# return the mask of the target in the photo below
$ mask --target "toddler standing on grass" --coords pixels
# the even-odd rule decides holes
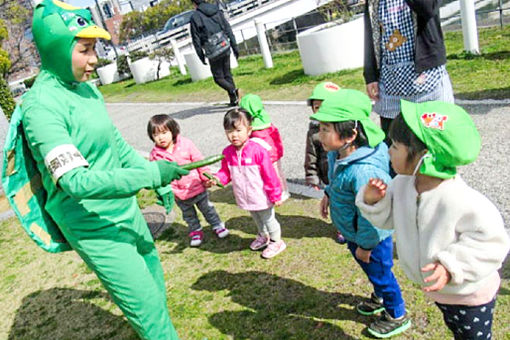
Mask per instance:
[[[180,179],[171,183],[172,190],[176,197],[176,203],[181,210],[183,218],[188,226],[190,239],[190,245],[194,247],[202,245],[204,234],[195,207],[196,206],[202,213],[207,222],[211,225],[216,236],[220,238],[224,238],[229,235],[229,231],[219,217],[213,205],[209,200],[205,184],[208,180],[202,173],[209,171],[209,167],[202,167],[190,171],[189,175],[184,176]],[[160,114],[152,117],[149,122],[147,128],[148,135],[155,144],[150,154],[150,161],[162,159],[175,162],[180,165],[197,161],[202,160],[203,156],[195,146],[192,141],[180,135],[180,129],[178,123],[168,115]]]
[[[282,188],[282,201],[287,200],[290,196],[286,181],[286,178],[281,165],[281,158],[283,157],[284,151],[283,143],[278,129],[271,122],[271,120],[263,105],[261,98],[259,96],[252,94],[248,94],[243,96],[240,102],[240,107],[246,110],[253,118],[251,125],[252,128],[251,137],[254,141],[257,137],[257,141],[269,151],[270,157],[280,181]]]
[[[232,182],[234,196],[239,207],[250,212],[257,226],[258,234],[256,238],[250,245],[250,249],[255,250],[264,249],[261,256],[266,259],[272,258],[286,249],[286,244],[281,238],[281,230],[279,222],[275,218],[274,206],[282,205],[281,198],[282,192],[280,182],[272,163],[268,151],[258,143],[249,138],[252,131],[251,125],[253,118],[247,111],[241,108],[236,108],[228,111],[224,117],[223,123],[226,135],[231,144],[223,150],[224,159],[221,164],[221,168],[215,175],[223,185]],[[211,179],[207,186],[211,186],[215,183]]]
[[[370,120],[371,102],[367,95],[355,90],[341,89],[326,99],[317,112],[310,117],[320,122],[319,136],[324,149],[328,151],[329,183],[325,190],[325,194],[320,206],[322,216],[326,218],[330,209],[332,222],[342,233],[347,241],[348,248],[369,279],[374,288],[370,301],[361,303],[357,307],[358,314],[371,315],[383,312],[380,318],[368,326],[368,332],[376,337],[385,338],[402,333],[410,327],[411,321],[406,315],[405,305],[398,282],[392,272],[393,260],[393,247],[391,231],[376,228],[362,216],[355,204],[355,198],[359,189],[368,182],[371,177],[378,177],[390,180],[387,146],[383,142],[384,132]]]
[[[480,137],[469,115],[459,106],[442,102],[429,102],[417,104],[401,100],[401,114],[392,123],[389,136],[392,141],[390,152],[392,166],[398,175],[390,182],[377,176],[358,192],[356,203],[363,215],[374,224],[382,228],[395,228],[400,264],[407,276],[422,287],[426,295],[434,301],[442,313],[445,323],[453,333],[456,340],[479,339],[491,339],[491,329],[496,296],[500,283],[499,269],[509,250],[510,242],[499,211],[487,198],[467,185],[456,172],[456,166],[468,164],[476,159],[480,150]]]
[[[310,120],[306,141],[305,164],[304,162],[306,184],[319,191],[322,186],[329,184],[328,175],[328,167],[327,152],[323,147],[319,137],[319,122],[315,120]],[[340,89],[337,84],[330,82],[323,82],[316,85],[311,95],[307,100],[307,105],[311,107],[312,112],[316,113],[325,99]],[[335,240],[340,244],[345,244],[346,241],[341,232],[337,230]]]

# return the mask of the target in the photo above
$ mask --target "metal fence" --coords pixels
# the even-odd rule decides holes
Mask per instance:
[[[290,17],[277,20],[279,25],[270,29],[266,29],[266,34],[271,52],[274,53],[297,50],[297,34],[303,31],[321,24],[328,22],[328,17],[323,11],[315,10],[298,17]],[[506,4],[501,0],[481,0],[486,5],[476,10],[477,25],[480,27],[497,26],[501,27],[510,24],[510,0]],[[158,35],[155,31],[136,41],[131,42],[128,46],[128,51],[142,50],[151,51],[160,48],[169,46],[170,39],[174,39],[178,41],[186,40],[190,37],[188,25],[167,32],[163,35]],[[234,30],[234,34],[243,38],[238,43],[241,56],[260,54],[260,49],[257,36],[252,37],[248,39],[244,39],[243,29],[238,30]],[[258,6],[262,6],[265,4],[274,0],[246,0],[238,3],[238,7],[231,7],[230,12],[230,16],[238,16]],[[442,23],[444,31],[457,30],[462,29],[461,24],[460,13],[458,13],[442,19]],[[275,26],[270,22],[265,22],[266,27]],[[360,12],[359,6],[355,12]]]

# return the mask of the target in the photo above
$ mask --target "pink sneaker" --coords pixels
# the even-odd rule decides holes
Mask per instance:
[[[229,230],[227,228],[223,227],[218,227],[213,229],[214,233],[216,234],[219,239],[224,238],[229,235]]]
[[[261,249],[265,247],[269,244],[270,241],[267,235],[259,234],[256,238],[250,245],[250,249],[255,251]]]
[[[263,251],[261,256],[266,259],[268,259],[274,257],[286,249],[286,245],[284,241],[280,240],[275,242],[270,242],[266,249]]]
[[[197,247],[201,245],[202,244],[203,236],[203,231],[201,230],[197,231],[195,231],[190,233],[189,235],[191,239],[190,244],[190,246],[195,247]]]

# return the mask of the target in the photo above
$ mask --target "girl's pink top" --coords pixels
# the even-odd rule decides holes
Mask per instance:
[[[216,177],[225,185],[232,181],[234,195],[238,206],[243,209],[250,211],[264,210],[272,207],[274,202],[281,200],[281,185],[278,177],[272,164],[268,151],[258,143],[250,139],[245,144],[239,151],[234,146],[230,145],[223,150],[225,157],[222,161],[220,170],[216,173]]]
[[[170,152],[163,148],[156,146],[151,150],[150,157],[150,161],[163,159],[165,160],[175,162],[180,165],[202,160],[203,156],[195,146],[192,141],[182,136],[178,135],[172,151]],[[185,200],[193,197],[205,191],[206,189],[203,183],[207,181],[207,178],[201,174],[204,172],[210,172],[209,167],[203,167],[189,171],[188,175],[181,177],[181,179],[173,181],[171,184],[173,192],[178,199]]]
[[[269,151],[271,162],[275,162],[280,159],[283,155],[284,151],[282,140],[278,129],[272,124],[268,128],[261,130],[252,131],[251,136],[253,138],[259,138],[265,141],[271,147]]]

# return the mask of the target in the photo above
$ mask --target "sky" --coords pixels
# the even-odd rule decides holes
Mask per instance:
[[[94,0],[67,0],[63,1],[66,2],[77,7],[88,7],[94,5]]]

